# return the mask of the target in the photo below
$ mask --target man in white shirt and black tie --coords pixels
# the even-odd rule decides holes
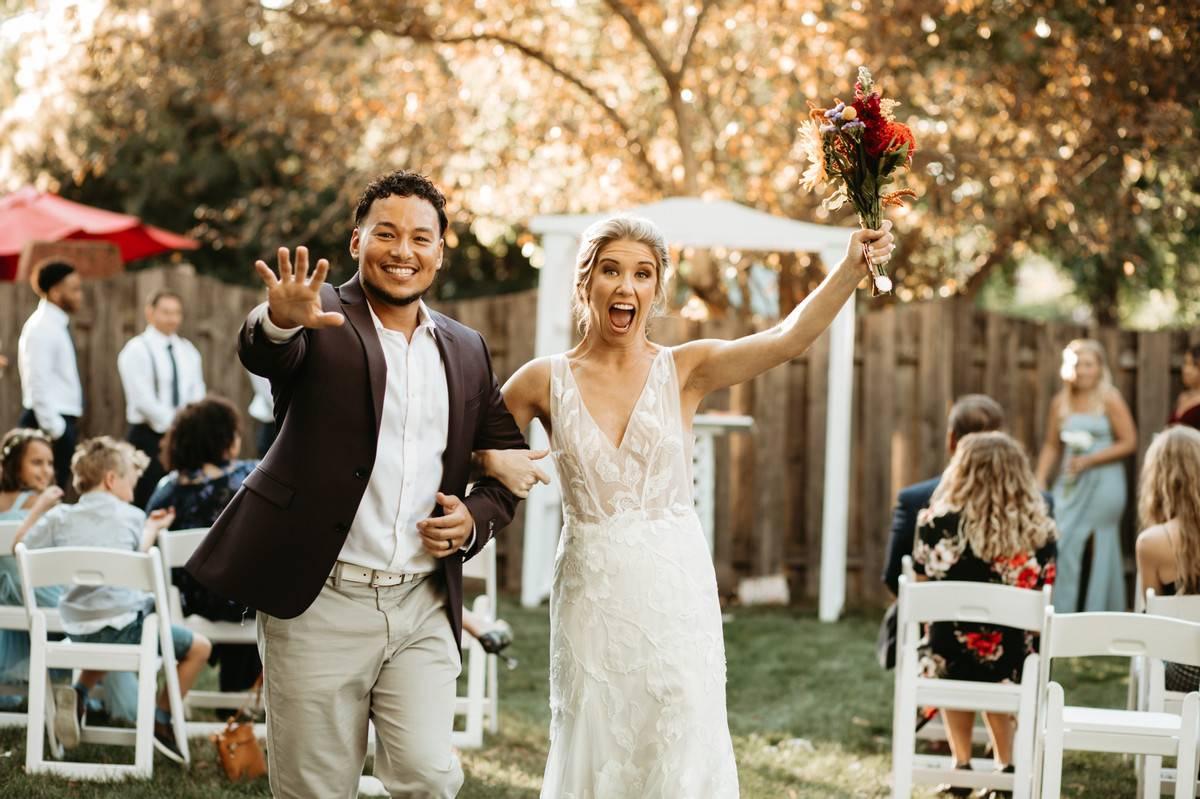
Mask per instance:
[[[80,277],[71,265],[60,261],[52,261],[42,265],[34,275],[33,285],[41,300],[23,327],[18,342],[18,367],[22,388],[23,411],[18,421],[20,427],[40,429],[52,439],[56,482],[64,491],[70,483],[70,462],[78,437],[78,422],[83,410],[83,396],[74,343],[69,327],[69,317],[82,307],[83,297]]]
[[[118,368],[126,399],[126,416],[129,427],[127,440],[150,457],[150,464],[139,480],[134,493],[134,504],[144,507],[164,472],[159,455],[160,442],[180,407],[204,398],[206,391],[203,377],[201,356],[194,344],[176,334],[183,320],[183,300],[173,292],[162,290],[151,295],[145,310],[147,327],[124,346],[118,357]]]

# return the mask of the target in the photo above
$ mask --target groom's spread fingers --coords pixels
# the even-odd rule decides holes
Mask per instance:
[[[317,263],[316,268],[312,276],[311,284],[318,287],[324,283],[328,273],[329,267],[329,263],[327,259],[321,258]]]
[[[265,262],[261,260],[257,260],[254,264],[254,268],[268,289],[274,288],[275,286],[279,285],[279,281],[275,274]]]
[[[308,251],[306,247],[300,245],[296,252],[295,277],[296,281],[300,283],[306,283],[308,275]]]
[[[281,282],[289,282],[292,277],[292,267],[290,259],[290,254],[288,248],[284,247],[280,247],[277,254],[278,258],[279,273]]]

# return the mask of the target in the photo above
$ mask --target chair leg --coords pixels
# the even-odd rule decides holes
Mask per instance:
[[[178,664],[175,658],[169,619],[165,614],[161,615],[155,614],[158,619],[156,632],[160,639],[160,646],[163,653],[162,662],[164,673],[164,678],[170,710],[172,727],[177,746],[185,764],[190,764],[190,756],[188,744],[186,710],[182,696],[178,673]]]
[[[1176,768],[1175,799],[1195,799],[1197,759],[1197,726],[1200,722],[1200,694],[1191,691],[1185,698],[1182,709],[1182,732],[1180,736]]]
[[[1016,732],[1013,743],[1014,784],[1013,799],[1029,799],[1032,795],[1032,766],[1034,758],[1034,740],[1036,729],[1036,704],[1038,659],[1038,655],[1030,655],[1023,667],[1021,697],[1018,711]]]
[[[1143,799],[1157,799],[1161,794],[1162,760],[1161,756],[1146,756],[1137,758],[1142,764],[1138,777],[1139,789],[1139,796]]]
[[[145,620],[140,648],[134,766],[139,777],[148,778],[152,777],[153,761],[154,712],[156,708],[157,649],[156,642],[157,636],[152,615]]]
[[[1058,799],[1061,792],[1061,779],[1063,748],[1063,715],[1064,697],[1061,685],[1052,681],[1048,688],[1045,726],[1044,733],[1042,773],[1040,799]]]
[[[908,799],[912,791],[912,775],[914,764],[916,704],[917,700],[915,686],[910,677],[916,673],[915,651],[898,652],[895,678],[897,687],[894,700],[893,729],[893,780],[892,793],[893,799]]]

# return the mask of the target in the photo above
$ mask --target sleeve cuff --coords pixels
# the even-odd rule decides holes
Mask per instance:
[[[288,328],[282,328],[270,320],[267,303],[262,303],[251,311],[250,317],[253,322],[261,325],[267,338],[274,343],[284,343],[295,337],[303,328],[299,326]]]
[[[66,421],[60,416],[53,416],[46,419],[38,418],[39,427],[50,437],[52,441],[56,441],[62,437],[66,431]]]

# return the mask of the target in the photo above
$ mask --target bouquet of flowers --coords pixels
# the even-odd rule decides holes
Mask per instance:
[[[1060,435],[1061,442],[1066,446],[1069,457],[1078,457],[1088,453],[1095,446],[1095,438],[1091,433],[1085,430],[1063,430]],[[1069,494],[1077,479],[1076,475],[1066,475],[1064,479],[1064,495]]]
[[[801,183],[810,192],[828,184],[834,187],[833,193],[822,201],[825,208],[835,210],[848,201],[852,204],[864,228],[878,229],[882,221],[882,208],[902,205],[902,199],[915,197],[916,193],[908,188],[884,193],[884,187],[893,182],[893,172],[911,166],[912,156],[918,147],[910,127],[894,120],[894,109],[900,103],[891,99],[883,99],[867,67],[860,67],[853,102],[847,104],[839,100],[828,110],[811,105],[810,119],[802,125],[801,132],[806,156],[810,163]],[[864,255],[873,275],[872,292],[874,297],[891,291],[893,283],[881,266],[872,262],[865,244]]]

